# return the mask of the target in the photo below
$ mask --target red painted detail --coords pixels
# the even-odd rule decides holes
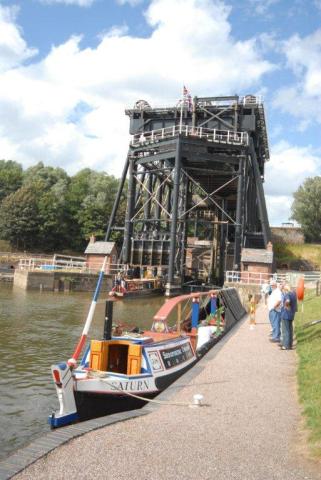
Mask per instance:
[[[113,287],[112,292],[117,293],[123,293],[123,294],[127,293],[127,292],[126,288],[125,288],[121,286],[119,287]]]
[[[154,321],[165,321],[170,314],[177,305],[182,302],[186,300],[197,298],[198,299],[201,297],[208,296],[216,293],[215,289],[210,291],[206,292],[193,293],[176,297],[174,297],[166,301],[166,302],[159,310],[154,317]]]
[[[82,335],[72,357],[75,360],[77,360],[82,350],[86,340],[87,336],[88,335]]]
[[[60,386],[61,386],[62,382],[61,384],[60,372],[58,370],[54,369],[52,373],[53,373],[54,380],[57,385]]]

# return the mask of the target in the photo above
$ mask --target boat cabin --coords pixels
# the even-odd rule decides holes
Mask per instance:
[[[92,340],[91,343],[90,364],[89,365],[91,369],[95,370],[113,372],[129,375],[135,375],[140,374],[141,370],[142,346],[138,344],[134,344],[131,340]]]

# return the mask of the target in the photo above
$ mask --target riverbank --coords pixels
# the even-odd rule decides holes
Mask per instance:
[[[97,478],[103,475],[111,479],[146,478],[163,479],[208,479],[225,480],[230,479],[263,480],[269,479],[296,480],[316,480],[321,478],[320,465],[308,459],[305,453],[305,435],[302,431],[300,411],[296,389],[296,372],[297,360],[295,351],[283,351],[268,341],[269,325],[265,307],[260,307],[257,314],[257,325],[251,330],[247,320],[242,321],[190,371],[158,398],[171,404],[161,406],[149,405],[140,411],[144,415],[88,433],[67,443],[32,465],[15,477],[16,480],[58,478]],[[172,402],[190,402],[195,393],[201,393],[207,406],[195,408],[176,406]],[[74,427],[81,429],[81,424]]]
[[[299,305],[299,310],[296,315],[295,326],[295,332],[297,339],[298,369],[298,380],[299,396],[305,416],[305,423],[309,430],[309,448],[316,457],[321,458],[321,344],[320,340],[321,336],[321,323],[305,326],[316,320],[321,320],[321,296],[316,296],[314,290],[306,290],[305,295],[304,306]]]

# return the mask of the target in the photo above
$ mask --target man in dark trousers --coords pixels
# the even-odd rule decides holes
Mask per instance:
[[[292,349],[293,343],[293,322],[295,314],[297,310],[297,297],[295,292],[291,290],[289,285],[285,284],[283,288],[282,297],[281,319],[283,336],[281,350],[288,350]]]

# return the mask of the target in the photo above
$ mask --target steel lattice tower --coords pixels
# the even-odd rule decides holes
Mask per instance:
[[[265,161],[269,160],[269,151],[264,108],[259,98],[252,95],[242,97],[237,96],[194,98],[192,102],[166,108],[151,108],[146,101],[138,101],[133,109],[125,110],[130,119],[130,133],[132,137],[119,189],[106,233],[106,241],[110,238],[122,191],[128,173],[128,196],[123,245],[120,262],[133,266],[158,268],[166,276],[169,292],[187,280],[202,276],[208,281],[222,283],[225,269],[239,270],[242,247],[265,248],[270,239],[270,231],[263,189]],[[193,257],[193,251],[201,251],[203,275],[186,259]]]

